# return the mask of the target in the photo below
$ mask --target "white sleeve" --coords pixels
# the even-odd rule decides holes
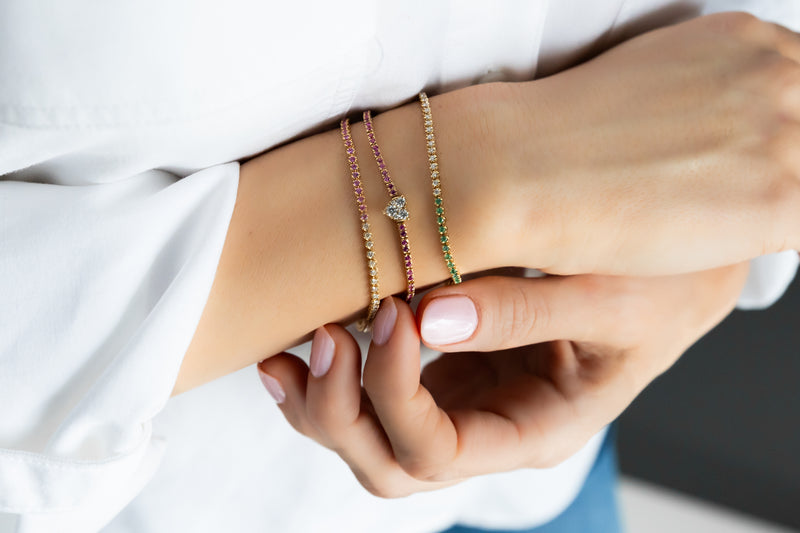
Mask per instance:
[[[99,528],[129,502],[153,474],[163,451],[162,442],[151,434],[151,420],[167,402],[184,355],[196,329],[214,277],[237,194],[239,166],[236,162],[208,168],[182,178],[162,170],[152,170],[112,183],[67,186],[0,179],[0,445],[0,513],[20,514],[16,531],[92,531]]]

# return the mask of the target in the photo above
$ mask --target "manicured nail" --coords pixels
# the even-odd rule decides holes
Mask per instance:
[[[322,326],[316,330],[312,343],[310,359],[310,370],[312,375],[318,378],[324,376],[330,368],[333,359],[335,348],[335,344],[329,333]]]
[[[284,402],[286,398],[285,392],[277,379],[263,372],[259,366],[258,369],[259,376],[267,391],[278,404]]]
[[[433,299],[425,308],[421,323],[421,335],[425,342],[431,345],[444,345],[463,341],[471,337],[478,324],[478,317],[476,309],[471,299],[465,296],[446,296]]]
[[[392,335],[396,321],[397,315],[397,309],[393,299],[390,297],[383,300],[373,323],[373,343],[380,346],[386,344]]]

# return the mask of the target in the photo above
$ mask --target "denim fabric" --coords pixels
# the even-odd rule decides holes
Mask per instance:
[[[616,437],[616,424],[613,424],[609,429],[596,461],[590,472],[584,485],[576,498],[565,511],[548,523],[531,529],[515,530],[489,530],[460,526],[455,526],[442,533],[622,533],[622,528],[616,493],[618,474],[615,443]]]

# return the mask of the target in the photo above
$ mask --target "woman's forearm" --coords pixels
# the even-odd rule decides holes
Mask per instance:
[[[335,321],[350,321],[362,315],[369,301],[368,276],[361,227],[339,128],[279,147],[242,165],[237,199],[219,265],[204,312],[180,370],[174,393],[178,393],[253,363],[302,342],[318,326]],[[447,224],[458,267],[466,273],[504,264],[498,236],[504,230],[489,172],[498,173],[483,106],[492,104],[483,88],[469,88],[431,99],[447,214]],[[421,112],[418,103],[414,102],[381,114],[373,119],[376,134],[397,190],[407,198],[411,218],[408,223],[417,287],[444,281],[449,277],[442,255],[435,217]],[[378,262],[381,297],[405,291],[406,281],[395,223],[382,214],[389,198],[380,177],[361,122],[351,124]]]

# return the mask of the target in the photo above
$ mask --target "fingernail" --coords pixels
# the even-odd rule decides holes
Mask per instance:
[[[284,402],[286,398],[285,392],[277,379],[263,372],[259,366],[258,369],[259,376],[267,391],[278,404]]]
[[[312,343],[310,359],[310,370],[312,375],[318,378],[324,376],[331,366],[335,349],[335,343],[330,335],[323,326],[316,330]]]
[[[467,339],[472,336],[478,324],[478,318],[476,309],[471,299],[465,296],[447,296],[433,299],[425,308],[421,323],[421,336],[426,343],[433,345],[444,345],[459,342]]]
[[[397,316],[397,309],[393,300],[390,296],[389,298],[384,299],[376,316],[373,323],[373,343],[380,346],[386,344],[392,335]]]

